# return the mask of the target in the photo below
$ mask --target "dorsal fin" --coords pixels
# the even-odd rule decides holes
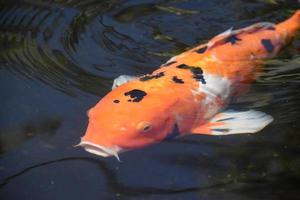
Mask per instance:
[[[266,22],[260,22],[262,23],[257,23],[253,25],[240,29],[235,30],[231,30],[234,29],[232,27],[224,32],[216,36],[210,40],[207,44],[208,49],[206,50],[209,50],[213,48],[218,45],[226,43],[230,37],[234,37],[237,38],[237,36],[243,33],[253,33],[259,31],[268,29],[272,30],[275,29],[275,25],[274,23]]]

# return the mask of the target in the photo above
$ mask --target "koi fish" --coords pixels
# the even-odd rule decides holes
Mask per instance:
[[[114,80],[113,90],[103,98],[88,112],[89,122],[86,132],[78,145],[82,147],[89,152],[103,157],[114,156],[119,160],[118,154],[123,151],[139,148],[173,138],[190,134],[226,135],[258,132],[273,121],[273,117],[262,112],[253,110],[244,111],[224,110],[233,96],[245,93],[250,83],[254,81],[262,69],[264,60],[272,58],[278,54],[282,48],[292,41],[300,28],[300,9],[292,17],[276,25],[268,22],[254,24],[248,27],[236,30],[230,29],[216,36],[206,43],[191,49],[172,58],[151,74],[135,77],[123,75]]]

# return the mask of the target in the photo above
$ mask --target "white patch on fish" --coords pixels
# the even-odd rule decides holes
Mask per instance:
[[[197,92],[196,91],[192,94],[197,94],[202,93],[206,94],[206,98],[203,101],[204,107],[207,111],[204,117],[206,119],[210,118],[211,117],[219,111],[221,105],[220,104],[220,100],[226,104],[233,90],[231,81],[224,77],[203,73],[203,76],[206,82],[206,84],[199,82],[199,86]]]

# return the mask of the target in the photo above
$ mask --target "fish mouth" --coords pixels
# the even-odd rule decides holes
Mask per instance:
[[[122,152],[123,149],[118,146],[109,147],[105,147],[101,145],[96,144],[88,141],[81,140],[81,142],[77,145],[75,146],[80,146],[84,148],[85,150],[86,151],[93,154],[104,157],[108,157],[113,156],[117,158],[117,160],[121,162],[119,157],[118,154],[118,153]]]

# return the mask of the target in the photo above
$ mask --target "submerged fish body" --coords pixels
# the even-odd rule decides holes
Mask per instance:
[[[89,152],[102,156],[117,156],[121,151],[139,148],[165,140],[188,134],[198,134],[221,135],[244,133],[256,133],[273,121],[272,117],[264,113],[252,110],[240,112],[236,111],[223,111],[233,95],[244,93],[247,89],[249,83],[253,82],[262,69],[262,62],[277,55],[279,51],[293,39],[300,27],[300,11],[297,11],[292,17],[285,21],[276,25],[271,23],[260,23],[238,30],[229,30],[212,38],[208,43],[200,45],[179,55],[172,58],[151,74],[139,77],[121,76],[115,82],[116,87],[102,99],[88,112],[89,124],[86,132],[79,145]]]

